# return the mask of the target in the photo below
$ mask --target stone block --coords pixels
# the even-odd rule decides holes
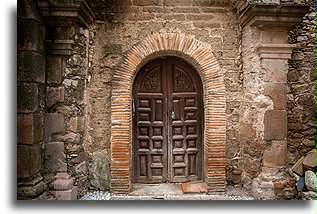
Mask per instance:
[[[262,62],[262,66],[264,69],[263,77],[265,82],[277,82],[284,83],[287,81],[288,65],[288,61],[283,59],[263,59]]]
[[[134,0],[133,3],[133,5],[138,6],[150,6],[159,5],[160,1],[161,0]]]
[[[87,165],[85,161],[84,161],[80,163],[75,167],[75,172],[78,174],[86,174],[88,171]]]
[[[17,119],[17,133],[18,143],[21,144],[31,144],[42,141],[43,136],[43,116],[40,114],[18,114]]]
[[[63,61],[62,57],[50,57],[48,60],[47,64],[48,64],[47,82],[48,83],[55,83],[60,84],[62,80],[63,70],[65,66],[64,63],[64,59]]]
[[[310,170],[315,171],[316,165],[316,150],[314,150],[308,153],[303,161],[303,166],[304,170]]]
[[[185,20],[185,15],[181,14],[164,14],[163,17],[164,19],[169,20],[186,21]]]
[[[53,177],[56,179],[70,179],[71,176],[66,172],[59,172]]]
[[[21,199],[25,199],[24,197],[28,198],[29,197],[36,197],[40,195],[46,188],[47,187],[45,183],[43,181],[43,177],[39,176],[38,176],[33,179],[25,182],[18,182],[17,185],[17,190],[18,200]]]
[[[251,139],[255,137],[256,133],[256,132],[252,125],[245,122],[241,122],[240,125],[239,129],[242,136],[245,136],[247,138],[251,138]]]
[[[287,136],[287,115],[286,111],[282,110],[269,110],[265,112],[264,119],[264,139],[267,140],[284,140]]]
[[[133,14],[129,16],[129,20],[132,21],[144,21],[153,19],[156,17],[152,14],[148,13],[142,13],[138,14]]]
[[[286,166],[287,152],[287,145],[286,141],[273,141],[270,147],[264,151],[263,156],[263,163],[264,167],[282,167]]]
[[[53,138],[55,140],[74,143],[79,143],[80,141],[80,137],[82,136],[78,133],[74,133],[70,132],[72,133],[68,133],[64,135],[54,135]]]
[[[45,114],[45,139],[50,139],[51,135],[57,133],[63,132],[65,131],[65,127],[64,116],[63,114],[55,113],[49,113]]]
[[[50,107],[59,102],[64,102],[64,97],[65,91],[64,87],[48,87],[47,89],[46,104],[49,108]]]
[[[33,142],[33,115],[31,114],[18,114],[17,119],[17,133],[18,143],[23,144],[32,144]]]
[[[58,179],[53,182],[54,188],[54,190],[71,190],[73,186],[74,182],[74,179],[72,178],[68,179]]]
[[[92,187],[93,186],[99,189],[104,190],[109,188],[110,186],[110,160],[108,152],[105,149],[104,151],[94,152],[92,156],[93,158],[91,162],[89,162],[89,176]]]
[[[305,185],[305,181],[304,177],[300,177],[297,183],[296,182],[296,187],[297,191],[300,191],[298,192],[302,191]]]
[[[292,170],[293,171],[298,174],[298,175],[303,176],[304,172],[303,167],[303,162],[305,158],[305,156],[303,156],[293,165]]]
[[[45,57],[43,54],[35,52],[29,51],[19,51],[18,54],[17,67],[18,65],[18,73],[17,75],[18,81],[31,81],[35,82],[44,83],[45,81]]]
[[[63,142],[50,142],[46,144],[45,152],[46,162],[45,160],[46,169],[48,170],[60,172],[63,171],[67,171],[66,156],[64,152],[65,151],[64,144]]]
[[[244,161],[244,167],[247,173],[248,173],[254,176],[258,175],[260,172],[261,166],[258,160],[257,159],[253,159],[247,158]]]
[[[43,52],[44,50],[44,25],[37,20],[33,19],[19,19],[18,22],[18,32],[17,36],[18,44],[18,49],[21,50],[26,50],[34,52]]]
[[[42,152],[40,144],[35,144],[33,145],[18,145],[17,148],[17,176],[18,178],[29,177],[36,175],[40,170],[42,165]]]
[[[279,110],[285,110],[286,108],[286,85],[283,83],[268,83],[264,84],[264,95],[269,96],[273,101],[274,105],[274,109]]]
[[[313,191],[315,192],[316,190],[316,174],[312,171],[309,170],[305,172],[305,185],[308,190]]]
[[[210,14],[189,14],[191,15],[186,15],[186,19],[188,20],[195,21],[200,20],[209,21],[213,19],[214,19],[214,15]]]
[[[205,21],[194,21],[193,23],[195,27],[200,28],[206,28],[208,27],[212,29],[215,28],[221,28],[221,24],[217,22],[210,22],[206,23]]]
[[[55,191],[55,196],[57,200],[77,200],[77,196],[78,192],[77,190],[77,186],[74,186],[71,190],[59,191]]]
[[[200,13],[199,8],[197,7],[176,7],[172,9],[172,12],[175,13]]]
[[[78,117],[71,117],[68,124],[69,128],[70,131],[74,132],[78,131],[78,124],[79,120],[78,122]]]
[[[165,6],[192,6],[192,4],[193,4],[191,0],[170,0],[168,1],[164,1]]]
[[[38,98],[39,95],[38,90],[38,85],[35,83],[18,83],[17,88],[17,112],[22,113],[31,113],[35,112],[38,108],[39,99]]]

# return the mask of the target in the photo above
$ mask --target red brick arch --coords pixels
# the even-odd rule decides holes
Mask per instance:
[[[226,181],[225,164],[226,136],[225,99],[225,92],[224,75],[213,54],[209,45],[199,41],[192,37],[176,33],[167,33],[165,34],[156,34],[148,37],[133,46],[126,54],[115,70],[113,76],[111,116],[111,191],[114,193],[126,193],[130,192],[132,175],[131,171],[132,159],[132,112],[131,108],[132,96],[132,87],[134,78],[140,67],[153,58],[164,55],[172,55],[180,57],[186,60],[196,68],[202,80],[204,87],[205,119],[204,142],[204,173],[205,181],[208,185],[210,191],[224,191]]]

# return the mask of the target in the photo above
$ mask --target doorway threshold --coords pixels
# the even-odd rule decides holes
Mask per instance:
[[[203,192],[197,193],[183,193],[182,183],[170,183],[150,184],[146,184],[134,183],[130,193],[126,195],[122,195],[112,194],[110,200],[252,200],[253,198],[242,196],[245,194],[238,194],[240,193],[234,195],[226,193],[220,194],[215,194],[201,193]]]

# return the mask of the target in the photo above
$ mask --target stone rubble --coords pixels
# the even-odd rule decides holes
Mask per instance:
[[[316,149],[313,149],[304,156],[301,157],[294,165],[289,171],[289,174],[295,179],[296,183],[297,196],[296,197],[297,199],[306,200],[316,200]]]

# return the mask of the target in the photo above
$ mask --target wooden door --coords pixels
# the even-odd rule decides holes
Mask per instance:
[[[135,182],[146,183],[177,182],[186,182],[202,179],[202,152],[203,128],[202,121],[203,117],[202,84],[196,71],[183,60],[173,57],[168,57],[163,59],[159,59],[152,61],[142,68],[136,77],[133,89],[133,169]]]

